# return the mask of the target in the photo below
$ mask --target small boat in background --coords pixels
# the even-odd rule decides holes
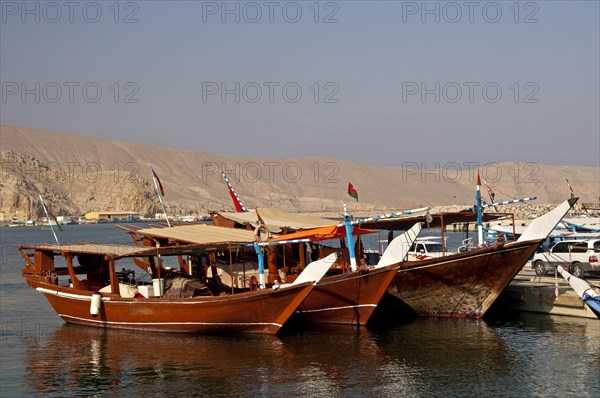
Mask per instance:
[[[561,223],[565,225],[566,229],[573,230],[577,232],[593,232],[600,233],[600,217],[596,216],[595,217],[589,216],[581,216],[577,217],[566,217],[562,219]]]

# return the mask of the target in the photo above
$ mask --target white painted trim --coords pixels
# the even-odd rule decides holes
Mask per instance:
[[[345,306],[339,307],[321,308],[323,309],[307,310],[301,309],[297,312],[304,313],[311,313],[327,311],[331,311],[342,310],[358,308],[373,307],[377,307],[377,304],[363,304],[361,305]]]
[[[44,294],[49,294],[61,297],[68,298],[85,301],[91,301],[92,297],[91,295],[87,296],[87,295],[74,294],[74,293],[61,292],[60,290],[53,290],[39,287],[35,290]],[[102,301],[110,301],[111,299],[107,297],[102,297]]]
[[[64,314],[58,314],[59,317],[73,319],[90,323],[106,324],[115,325],[121,325],[125,326],[132,325],[138,326],[167,325],[196,325],[200,326],[209,325],[216,325],[223,326],[221,325],[236,326],[244,325],[261,326],[267,326],[271,325],[275,326],[282,327],[282,324],[274,323],[252,322],[239,323],[225,322],[118,322],[98,320],[83,318],[75,317],[70,315]]]

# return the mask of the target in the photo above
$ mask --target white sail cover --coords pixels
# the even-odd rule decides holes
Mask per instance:
[[[574,199],[570,199],[562,203],[546,214],[533,220],[518,239],[518,242],[533,240],[544,239],[549,235],[559,222],[567,213],[577,200],[575,197]]]
[[[332,253],[326,257],[313,262],[306,266],[302,272],[290,285],[295,285],[303,283],[308,282],[318,283],[335,262],[337,259],[337,253]]]
[[[391,265],[403,261],[411,246],[414,242],[420,232],[422,227],[422,223],[416,223],[412,228],[392,240],[386,249],[375,268],[379,268]]]
[[[577,294],[581,297],[583,297],[583,294],[586,293],[591,297],[596,297],[598,295],[585,280],[583,280],[574,276],[568,272],[561,266],[557,266],[557,270],[561,275],[570,285]]]

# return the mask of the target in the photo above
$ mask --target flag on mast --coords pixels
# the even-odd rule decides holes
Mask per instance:
[[[248,211],[238,196],[224,172],[222,172],[222,175],[227,184],[230,195],[234,204],[234,206],[236,210],[236,212],[246,212]]]
[[[50,228],[57,245],[60,245],[60,243],[55,232],[52,221],[53,219],[60,231],[62,231],[62,228],[58,222],[56,218],[49,210],[45,204],[41,195],[42,194],[39,194],[40,202],[48,220]]]
[[[353,183],[349,182],[348,187],[348,195],[349,195],[358,201],[358,194],[356,190],[352,184]]]
[[[161,207],[167,223],[168,227],[171,227],[164,204],[162,198],[164,195],[164,190],[158,176],[150,164],[148,164],[153,176],[153,179],[155,188],[155,192],[159,199]]]
[[[483,179],[483,183],[485,184],[487,192],[488,192],[490,198],[490,202],[492,202],[493,204],[495,197],[495,193],[491,187],[488,184],[485,180],[486,179]]]
[[[490,202],[493,203],[494,203],[495,197],[495,193],[493,190],[483,178],[482,180],[486,187],[486,189],[490,198]],[[496,206],[495,205],[494,208],[497,212],[498,210]]]
[[[164,196],[164,190],[160,180],[158,176],[150,164],[150,169],[153,175],[153,180],[155,187],[156,192],[157,190],[157,195],[160,191],[160,195],[163,196]]]
[[[574,196],[574,192],[571,185],[570,184],[567,178],[565,176],[565,179],[568,185],[570,190],[571,198],[575,197]]]
[[[63,230],[61,226],[57,220],[57,218],[49,209],[46,205],[42,198],[40,193],[40,199],[42,206],[47,218],[49,223],[54,222],[59,230],[62,232]]]

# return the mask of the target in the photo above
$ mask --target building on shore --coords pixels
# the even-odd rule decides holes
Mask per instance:
[[[17,223],[24,224],[32,218],[29,212],[21,210],[16,210],[11,212],[0,211],[0,223]]]
[[[95,212],[90,212],[85,214],[85,219],[89,221],[96,222],[108,222],[129,221],[133,221],[139,219],[139,213],[132,211],[99,211]]]

